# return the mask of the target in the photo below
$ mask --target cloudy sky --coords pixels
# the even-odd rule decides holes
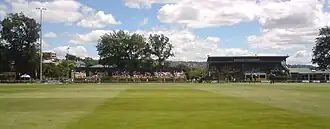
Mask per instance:
[[[65,55],[67,47],[70,46],[70,53],[82,57],[90,56],[96,58],[98,57],[95,46],[99,37],[103,34],[115,30],[124,30],[129,32],[142,34],[147,36],[152,33],[164,34],[168,36],[175,48],[174,51],[175,57],[170,60],[184,60],[205,61],[208,55],[219,55],[223,56],[228,55],[289,55],[288,63],[293,64],[310,64],[312,47],[319,28],[329,24],[330,17],[329,13],[330,9],[327,0],[0,0],[0,16],[3,18],[7,13],[14,12],[23,12],[28,16],[35,18],[39,21],[39,13],[35,7],[44,7],[48,9],[43,14],[44,50],[56,52],[58,56],[62,57]]]

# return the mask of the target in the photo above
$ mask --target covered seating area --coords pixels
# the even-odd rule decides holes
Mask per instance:
[[[289,71],[286,65],[286,58],[288,58],[288,56],[208,56],[207,62],[208,64],[208,68],[210,72],[210,75],[212,79],[221,80],[225,80],[229,77],[237,79],[237,81],[245,81],[253,75],[253,76],[257,77],[256,80],[259,81],[267,80],[268,79],[267,75],[268,75],[270,71],[275,69],[283,71],[288,74]]]
[[[269,79],[267,77],[267,73],[250,73],[246,72],[248,73],[244,73],[245,77],[245,79],[247,79],[254,75],[258,78],[256,78],[257,80],[258,81],[263,81]]]
[[[318,70],[307,68],[288,68],[290,69],[291,79],[292,80],[307,82],[325,82],[329,82],[330,80],[330,70]]]

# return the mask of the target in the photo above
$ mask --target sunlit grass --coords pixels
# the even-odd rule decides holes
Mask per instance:
[[[330,86],[324,85],[295,85],[243,84],[100,84],[79,84],[77,85],[0,85],[0,129],[84,129],[154,129],[204,129],[227,128],[254,129],[279,129],[283,128],[294,129],[311,129],[320,128],[329,129],[330,127]]]

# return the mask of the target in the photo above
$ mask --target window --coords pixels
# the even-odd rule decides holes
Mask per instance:
[[[264,75],[260,75],[260,78],[264,79],[266,76]]]

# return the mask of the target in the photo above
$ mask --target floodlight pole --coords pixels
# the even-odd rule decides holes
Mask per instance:
[[[40,75],[39,73],[40,78],[40,82],[42,82],[42,80],[43,78],[42,79],[43,73],[42,75],[43,71],[43,60],[42,45],[42,35],[43,37],[42,32],[42,18],[43,10],[46,10],[46,8],[40,7],[42,8],[37,8],[35,9],[39,10],[40,14]]]

